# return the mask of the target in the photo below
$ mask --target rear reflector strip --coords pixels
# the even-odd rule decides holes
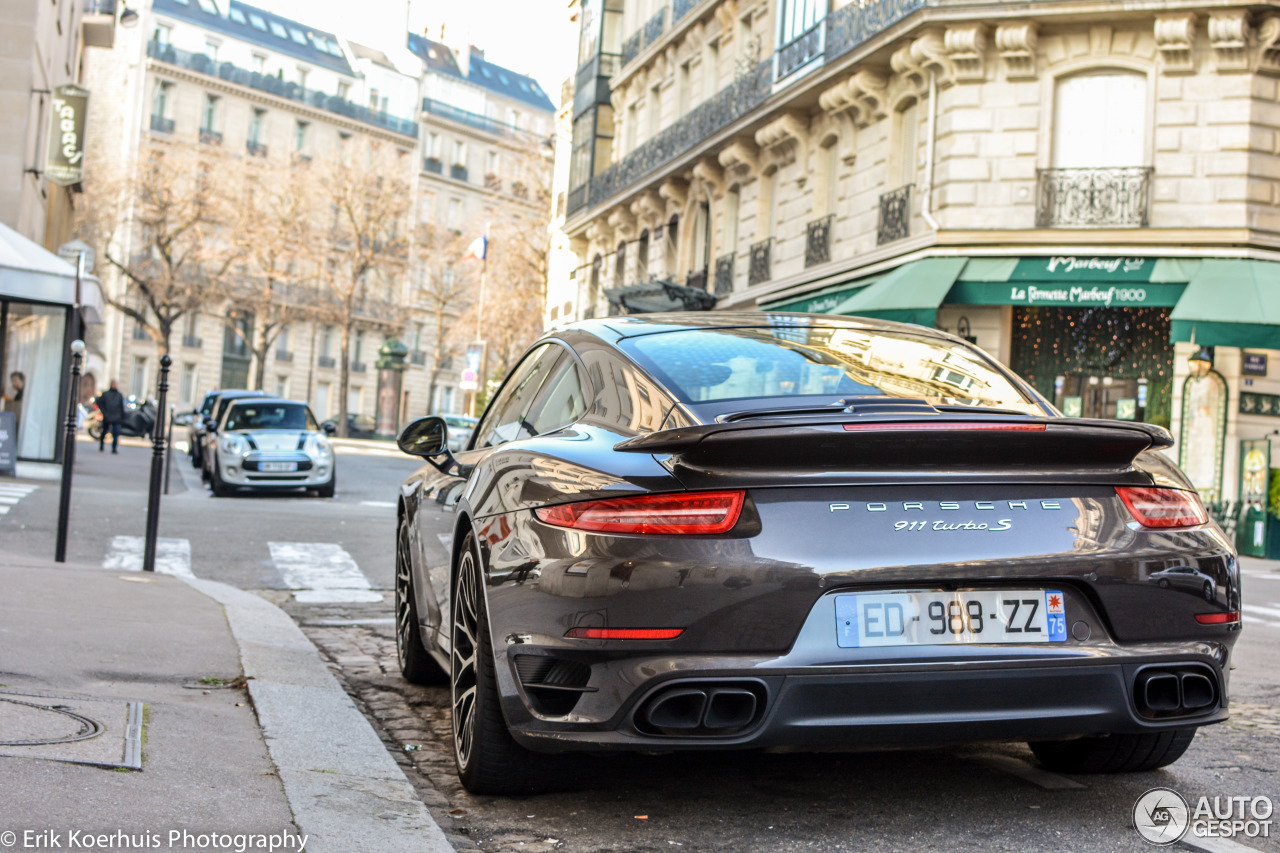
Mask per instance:
[[[932,422],[916,423],[864,423],[843,425],[844,431],[1044,431],[1047,425],[1036,423],[1026,424],[1018,423],[948,422]]]
[[[1239,611],[1231,611],[1229,612],[1223,612],[1196,614],[1195,617],[1196,621],[1201,624],[1216,624],[1235,623],[1240,621],[1240,615]]]
[[[617,629],[595,628],[572,628],[565,634],[565,638],[578,639],[646,640],[664,640],[673,639],[683,634],[683,629],[677,628],[651,629]]]

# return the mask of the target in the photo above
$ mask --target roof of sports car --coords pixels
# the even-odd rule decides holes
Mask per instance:
[[[890,321],[822,314],[781,313],[757,311],[717,311],[713,312],[681,312],[625,315],[574,322],[560,331],[582,330],[610,340],[654,333],[709,328],[782,327],[808,326],[830,328],[865,329],[887,331],[908,331],[917,334],[951,338],[947,333],[926,327]]]

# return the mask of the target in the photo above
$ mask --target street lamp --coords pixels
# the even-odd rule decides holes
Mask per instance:
[[[1202,377],[1207,376],[1213,365],[1213,353],[1209,347],[1201,347],[1198,352],[1191,356],[1188,361],[1191,375],[1195,377]]]
[[[128,28],[137,25],[139,20],[139,16],[137,12],[129,8],[122,1],[119,19],[120,26]]]

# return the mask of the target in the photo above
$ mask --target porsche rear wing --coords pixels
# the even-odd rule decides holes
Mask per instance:
[[[843,480],[902,481],[1036,481],[1146,484],[1151,479],[1135,467],[1135,460],[1142,452],[1172,446],[1173,438],[1162,427],[1143,423],[1082,419],[953,415],[949,413],[925,417],[831,415],[745,419],[658,431],[627,439],[613,446],[616,451],[655,454],[691,488],[703,487],[690,481],[725,484],[730,480],[796,483],[825,481],[834,475]]]

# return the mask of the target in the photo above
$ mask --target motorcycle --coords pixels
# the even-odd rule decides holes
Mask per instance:
[[[150,400],[139,400],[132,396],[126,399],[126,409],[124,421],[120,424],[120,436],[150,437],[156,418],[156,407]],[[89,436],[95,440],[101,440],[104,429],[101,411],[94,404],[86,422],[86,429]]]

